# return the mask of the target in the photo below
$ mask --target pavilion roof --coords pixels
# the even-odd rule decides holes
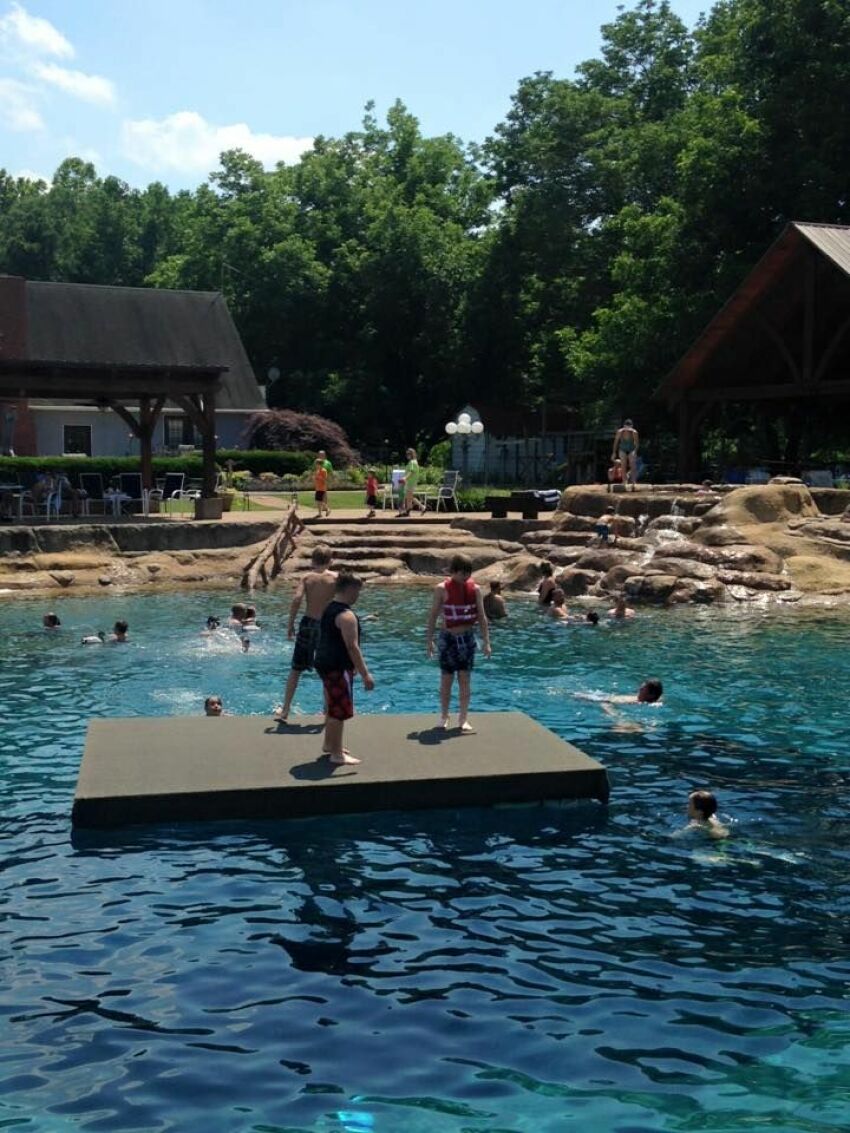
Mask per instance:
[[[88,398],[91,376],[107,384],[113,379],[117,388],[132,374],[134,382],[143,381],[145,373],[167,375],[182,383],[195,376],[221,379],[216,401],[220,408],[255,409],[264,405],[250,362],[221,293],[34,281],[0,278],[0,337],[5,323],[11,327],[9,336],[0,338],[0,362],[4,371],[49,372],[53,383],[68,380],[60,396],[72,398],[78,385]]]

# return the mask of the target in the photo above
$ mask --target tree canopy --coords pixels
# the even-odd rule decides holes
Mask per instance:
[[[842,0],[722,0],[691,30],[664,0],[640,0],[602,28],[602,51],[569,78],[541,72],[520,80],[505,119],[479,147],[450,136],[426,137],[413,113],[397,102],[381,123],[368,105],[360,127],[340,138],[319,137],[297,164],[267,170],[240,150],[222,154],[220,166],[196,191],[172,193],[158,182],[138,190],[74,157],[62,163],[50,184],[0,175],[0,270],[36,279],[223,290],[261,381],[272,366],[281,376],[269,389],[269,405],[325,415],[339,421],[357,446],[431,441],[457,406],[477,399],[533,408],[543,403],[576,405],[589,425],[623,412],[660,425],[666,411],[651,396],[662,377],[789,219],[850,223],[850,117],[844,111],[850,80],[850,7]]]

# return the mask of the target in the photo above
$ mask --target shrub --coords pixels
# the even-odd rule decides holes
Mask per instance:
[[[264,410],[253,414],[246,425],[246,435],[251,446],[262,446],[268,450],[326,451],[333,464],[339,467],[349,467],[358,463],[359,455],[351,446],[345,432],[339,424],[317,415],[297,412],[290,409]]]
[[[444,439],[431,447],[428,457],[428,464],[442,470],[450,467],[452,456],[452,442],[448,439]]]
[[[22,478],[31,479],[42,469],[49,471],[65,470],[73,477],[76,472],[100,473],[106,482],[123,472],[138,472],[140,467],[139,457],[94,457],[42,456],[36,457],[0,457],[0,480],[15,482]],[[217,461],[221,467],[229,458],[239,463],[244,471],[257,475],[263,470],[273,470],[276,475],[299,475],[312,466],[314,454],[303,452],[273,452],[232,450],[217,450]],[[154,475],[161,476],[168,472],[184,472],[188,477],[201,478],[203,469],[201,455],[195,454],[184,457],[153,457]]]

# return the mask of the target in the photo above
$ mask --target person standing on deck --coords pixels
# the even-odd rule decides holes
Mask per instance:
[[[314,475],[315,501],[317,509],[317,518],[321,517],[323,513],[327,517],[331,514],[328,502],[328,488],[329,474],[322,459],[317,456],[314,467]]]
[[[615,435],[612,451],[612,462],[620,459],[626,491],[628,490],[629,476],[631,475],[632,490],[636,492],[637,470],[637,459],[639,444],[639,435],[631,419],[626,419],[623,425]]]
[[[360,647],[360,621],[352,609],[361,592],[362,581],[350,573],[341,573],[337,578],[334,596],[322,615],[319,642],[316,652],[316,668],[323,681],[326,705],[325,726],[322,755],[327,757],[332,764],[357,764],[361,761],[343,747],[344,722],[354,716],[353,681],[355,671],[361,675],[366,691],[374,689],[374,681],[368,669]]]
[[[480,627],[485,658],[491,656],[489,625],[484,608],[481,590],[472,578],[472,563],[466,556],[458,554],[450,561],[449,576],[435,587],[433,601],[428,617],[426,633],[426,647],[428,658],[432,657],[434,649],[434,633],[438,619],[442,617],[444,626],[439,635],[438,655],[441,674],[439,728],[448,729],[451,692],[455,674],[458,680],[459,698],[458,726],[462,732],[474,731],[467,718],[471,697],[471,676],[477,644],[475,633],[476,624]]]
[[[290,607],[287,635],[289,640],[295,640],[290,671],[285,690],[283,704],[274,709],[273,718],[280,722],[286,722],[290,713],[292,702],[302,673],[314,668],[322,615],[334,596],[337,574],[330,569],[332,553],[329,547],[321,544],[312,549],[311,570],[300,579],[296,587]],[[299,624],[296,637],[295,623],[300,606],[306,599],[306,611]]]

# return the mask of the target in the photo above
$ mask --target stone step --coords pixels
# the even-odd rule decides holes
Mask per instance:
[[[397,558],[377,558],[366,560],[353,557],[349,559],[335,560],[333,566],[337,570],[353,573],[361,576],[376,574],[386,576],[409,573],[405,563]],[[286,566],[288,573],[296,575],[300,573],[305,573],[309,568],[310,563],[294,564],[288,559]]]

